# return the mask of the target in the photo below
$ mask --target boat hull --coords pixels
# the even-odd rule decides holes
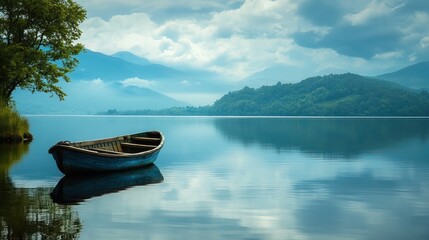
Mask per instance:
[[[152,164],[156,161],[159,151],[154,152],[146,155],[140,156],[119,156],[115,158],[88,154],[80,152],[73,151],[69,149],[65,148],[59,148],[52,153],[55,160],[58,168],[61,172],[67,175],[76,174],[81,174],[87,172],[100,172],[122,170],[141,167],[148,166]]]
[[[78,142],[73,142],[63,141],[59,142],[49,149],[49,152],[53,157],[59,170],[66,175],[71,175],[84,174],[90,172],[97,172],[120,171],[128,169],[137,168],[151,165],[155,162],[164,143],[164,136],[159,132],[153,131],[135,134],[97,140]]]

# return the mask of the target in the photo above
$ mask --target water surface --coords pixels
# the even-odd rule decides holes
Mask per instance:
[[[429,239],[429,119],[393,118],[253,118],[163,117],[29,116],[31,130],[36,139],[29,145],[0,145],[0,203],[1,239],[16,236],[62,236],[67,239],[298,239]],[[76,179],[63,179],[62,173],[58,171],[52,158],[47,152],[50,146],[61,140],[95,139],[147,130],[161,130],[166,138],[166,143],[158,158],[154,169],[134,171],[122,174]],[[74,201],[53,201],[49,195],[59,183]]]

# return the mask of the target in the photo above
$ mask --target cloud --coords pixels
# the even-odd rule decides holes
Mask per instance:
[[[340,1],[330,0],[319,0],[317,1],[307,0],[302,1],[297,10],[299,15],[303,17],[313,24],[320,26],[330,26],[334,25],[341,20],[343,12],[340,5]]]
[[[301,36],[302,40],[296,37],[297,43],[303,46],[315,48],[330,48],[341,54],[348,56],[369,59],[373,57],[377,54],[389,51],[395,51],[401,38],[401,34],[398,29],[383,28],[383,25],[369,27],[367,26],[353,26],[347,25],[345,26],[337,27],[324,36],[316,35],[307,35]]]
[[[292,41],[286,37],[290,28],[278,23],[282,15],[280,10],[287,3],[283,1],[269,3],[265,1],[256,1],[244,4],[239,9],[224,11],[214,14],[212,18],[204,21],[184,19],[174,19],[160,24],[153,21],[147,13],[136,13],[128,15],[117,15],[108,20],[96,17],[86,20],[82,25],[83,32],[82,40],[87,48],[110,54],[122,50],[130,51],[160,63],[175,66],[207,69],[215,72],[240,78],[269,66],[274,61],[282,62],[288,60],[281,56],[280,52],[285,53],[284,49],[290,49]],[[257,9],[264,10],[261,14]],[[224,34],[228,32],[234,34]]]
[[[420,44],[421,48],[425,48],[429,46],[429,36],[427,36],[423,37],[420,41]]]
[[[398,58],[403,56],[403,53],[400,51],[393,51],[391,52],[379,53],[374,56],[374,58],[379,59],[385,59]]]
[[[97,88],[103,88],[105,87],[105,83],[101,79],[97,78],[98,79],[88,80],[83,80],[80,82],[86,86],[84,87]]]
[[[357,13],[352,13],[345,15],[345,19],[350,22],[352,26],[366,24],[373,19],[376,18],[382,17],[390,14],[396,9],[401,7],[404,5],[403,3],[395,7],[391,7],[387,5],[389,3],[385,2],[381,2],[373,1],[361,11]]]
[[[380,0],[362,1],[345,5],[336,0],[331,1],[305,1],[300,5],[302,17],[312,24],[318,29],[325,26],[325,32],[310,30],[300,30],[293,35],[294,40],[301,46],[309,48],[329,48],[343,55],[353,57],[357,57],[369,60],[377,58],[386,53],[397,52],[401,51],[410,53],[419,51],[416,47],[423,36],[429,32],[427,25],[426,17],[427,13],[423,13],[408,4],[408,2],[403,0],[391,1]],[[332,16],[328,17],[328,20],[322,22],[319,18],[325,17],[326,13],[317,13],[321,9],[331,9]],[[422,6],[429,7],[429,2],[424,3],[419,1]],[[400,54],[404,57],[408,54]]]
[[[126,1],[120,0],[78,0],[76,1],[88,10],[88,15],[90,18],[95,17],[100,17],[107,20],[116,15],[129,15],[133,13],[147,13],[155,21],[160,23],[179,18],[184,19],[206,18],[210,16],[211,13],[240,7],[244,0],[229,0],[225,1],[209,0],[201,0],[197,1],[189,0],[177,0],[173,1],[167,0],[147,1],[139,0],[130,0]]]
[[[157,82],[146,80],[135,77],[133,78],[129,78],[122,81],[120,81],[123,85],[125,87],[131,86],[143,88],[150,88],[157,84],[155,83]]]
[[[357,1],[323,0],[318,1],[304,0],[280,0],[274,1],[258,0],[216,1],[212,0],[194,1],[185,0],[171,1],[128,1],[121,6],[122,1],[110,0],[100,5],[100,9],[107,9],[105,14],[100,13],[97,7],[101,0],[91,0],[80,3],[88,7],[89,17],[82,25],[82,41],[88,49],[110,54],[120,51],[129,51],[158,63],[180,68],[204,69],[222,74],[234,79],[239,79],[277,64],[305,67],[310,71],[315,68],[322,69],[327,63],[340,65],[355,64],[360,59],[361,74],[377,70],[381,71],[394,65],[404,67],[411,58],[415,61],[427,60],[428,49],[424,37],[429,36],[428,19],[429,1],[419,0],[410,2],[403,0],[367,0]],[[387,58],[397,62],[381,62]],[[320,55],[330,58],[320,59]]]

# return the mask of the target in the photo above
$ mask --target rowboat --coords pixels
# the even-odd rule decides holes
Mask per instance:
[[[154,184],[162,182],[164,178],[159,169],[154,163],[152,165],[145,167],[121,171],[105,172],[83,175],[66,175],[59,181],[53,190],[50,195],[52,199],[55,203],[66,205],[74,204],[78,204],[95,197],[100,197],[108,194],[122,191],[137,186],[141,186],[150,184]]]
[[[164,143],[164,137],[161,132],[155,131],[146,132],[103,139],[77,142],[63,141],[59,142],[50,148],[49,152],[53,157],[59,170],[66,175],[72,175],[81,174],[89,172],[100,172],[122,170],[146,166],[150,165],[154,163]]]

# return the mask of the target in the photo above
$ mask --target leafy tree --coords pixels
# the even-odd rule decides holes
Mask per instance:
[[[80,37],[81,31],[78,26],[86,18],[86,11],[79,5],[71,0],[0,0],[0,105],[10,105],[13,91],[18,88],[29,90],[33,93],[37,91],[57,95],[61,101],[66,95],[57,84],[61,78],[68,82],[69,78],[66,74],[72,71],[76,66],[78,62],[74,56],[83,51],[83,45],[76,42]]]

